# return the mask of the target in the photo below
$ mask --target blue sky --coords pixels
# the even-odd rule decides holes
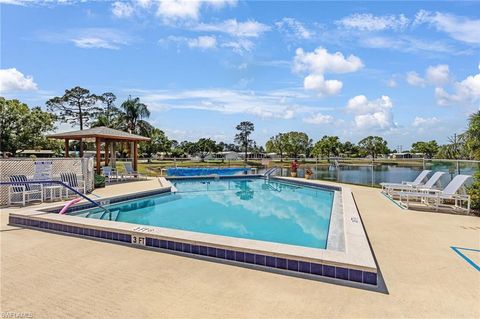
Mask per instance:
[[[248,120],[255,124],[254,139],[262,145],[271,135],[292,130],[303,131],[316,141],[324,135],[339,135],[341,139],[355,142],[368,135],[381,135],[387,139],[391,148],[402,145],[405,150],[413,141],[436,139],[443,144],[450,135],[464,131],[468,114],[480,109],[480,2],[363,2],[223,1],[144,1],[100,2],[1,0],[1,57],[0,88],[2,96],[19,99],[33,106],[43,106],[50,97],[64,94],[63,90],[79,85],[95,93],[112,92],[118,96],[118,105],[129,95],[140,97],[152,110],[150,121],[173,138],[180,140],[210,137],[218,141],[232,142],[237,122]],[[68,125],[59,125],[59,130],[69,129]]]

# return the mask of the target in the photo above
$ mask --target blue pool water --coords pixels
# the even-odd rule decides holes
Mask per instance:
[[[318,248],[326,248],[334,191],[301,186],[275,181],[269,181],[259,178],[234,178],[215,180],[183,180],[173,182],[178,190],[176,194],[161,195],[115,204],[108,207],[116,221],[155,226],[219,235]],[[103,214],[97,210],[75,213],[88,218],[99,218]]]
[[[167,176],[202,176],[215,174],[224,176],[229,175],[234,175],[248,171],[250,169],[244,168],[167,168]]]

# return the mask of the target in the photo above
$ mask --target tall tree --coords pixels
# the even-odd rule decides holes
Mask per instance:
[[[360,141],[358,144],[361,149],[362,150],[367,154],[372,156],[372,158],[376,158],[378,155],[382,154],[386,154],[390,151],[389,150],[387,146],[387,141],[385,141],[382,137],[376,136],[368,136]]]
[[[60,97],[55,97],[47,101],[46,104],[49,110],[57,115],[58,120],[62,122],[71,124],[73,126],[79,126],[82,131],[89,123],[101,110],[97,104],[99,100],[99,95],[91,94],[89,90],[77,86],[71,89],[65,90],[65,94]]]
[[[468,157],[468,152],[465,141],[466,136],[463,134],[459,135],[455,134],[452,136],[448,137],[448,144],[441,146],[437,154],[437,158],[454,159],[460,159]]]
[[[53,114],[42,111],[38,106],[31,109],[26,104],[16,100],[10,100],[0,97],[0,149],[5,157],[8,151],[14,155],[19,151],[27,149],[35,149],[51,145],[45,137],[45,133],[54,129],[55,117]]]
[[[265,146],[267,152],[272,152],[277,153],[280,157],[281,162],[283,162],[283,157],[287,145],[288,139],[287,135],[283,133],[279,133],[268,140]]]
[[[470,157],[474,159],[480,159],[480,111],[477,111],[469,117],[469,123],[467,131],[463,134],[465,139],[466,146],[468,149]]]
[[[245,158],[245,163],[247,163],[247,161],[248,149],[252,142],[250,138],[251,133],[254,131],[254,124],[248,121],[242,121],[241,123],[236,126],[236,128],[239,132],[236,134],[235,138],[235,142],[244,148]]]
[[[219,148],[216,143],[216,142],[212,140],[209,138],[201,138],[195,143],[196,145],[195,147],[196,153],[200,156],[202,163],[208,154],[213,153],[219,150]]]
[[[150,158],[152,154],[156,154],[158,152],[164,152],[168,155],[172,147],[172,143],[167,137],[163,131],[157,128],[154,128],[148,133],[148,137],[150,137],[150,141],[144,142],[141,143],[141,147],[143,152],[147,153]]]
[[[436,154],[438,153],[439,149],[439,147],[436,141],[434,140],[433,140],[428,142],[420,141],[413,143],[410,151],[414,153],[422,153],[427,158],[431,158]]]
[[[122,103],[121,107],[125,113],[124,118],[126,123],[126,127],[129,132],[136,134],[147,133],[149,128],[149,123],[142,119],[149,118],[150,112],[146,104],[142,103],[138,97],[134,98],[129,97],[127,100]]]
[[[290,131],[292,132],[285,133],[285,152],[290,156],[294,158],[298,158],[300,154],[308,155],[307,153],[312,144],[312,140],[308,136],[306,133],[300,132]]]
[[[104,126],[115,129],[122,130],[126,130],[126,124],[124,119],[125,115],[122,111],[115,106],[116,97],[113,93],[107,92],[98,97],[104,106],[104,109],[100,112],[98,114],[94,121],[92,122],[91,127],[95,127]]]
[[[333,155],[334,156],[338,156],[340,152],[341,144],[338,136],[323,136],[323,138],[316,143],[315,144],[312,153],[317,157],[321,156],[325,156],[328,158]]]

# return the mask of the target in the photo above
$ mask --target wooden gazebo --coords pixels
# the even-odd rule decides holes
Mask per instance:
[[[101,144],[105,142],[105,165],[108,165],[110,160],[110,154],[115,160],[115,142],[126,142],[133,143],[133,168],[137,171],[138,163],[138,142],[151,140],[150,138],[121,131],[101,126],[103,127],[97,127],[84,130],[73,131],[54,134],[46,136],[49,138],[56,139],[63,139],[65,142],[65,157],[69,157],[69,144],[70,140],[77,140],[81,142],[92,141],[96,142],[96,170],[97,174],[100,174],[101,168]],[[83,143],[80,143],[80,157],[83,157],[84,153],[83,148]],[[110,152],[110,148],[113,150]]]

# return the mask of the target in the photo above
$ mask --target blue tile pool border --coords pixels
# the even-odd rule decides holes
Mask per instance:
[[[50,222],[33,219],[16,217],[14,216],[9,216],[9,224],[15,225],[19,225],[33,228],[42,229],[58,232],[80,236],[97,238],[109,240],[126,243],[131,243],[131,234],[128,234],[120,232],[115,232],[88,227],[82,227],[60,223]]]
[[[355,269],[303,261],[247,252],[190,243],[168,240],[145,236],[145,246],[154,249],[179,252],[184,254],[208,257],[208,258],[233,262],[246,265],[254,265],[272,269],[285,270],[291,272],[322,277],[332,278],[375,286],[377,285],[377,273]],[[140,246],[132,243],[132,233],[115,232],[88,227],[83,227],[64,224],[60,222],[50,222],[27,218],[23,218],[9,215],[9,224],[57,232],[90,238],[95,238],[128,244],[136,247]]]

